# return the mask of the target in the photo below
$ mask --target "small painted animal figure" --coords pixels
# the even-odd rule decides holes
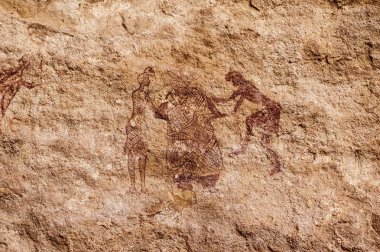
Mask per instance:
[[[28,82],[23,79],[23,74],[30,64],[28,56],[24,56],[17,62],[19,62],[18,66],[4,71],[0,75],[0,126],[7,110],[12,100],[17,94],[21,87],[25,87],[31,89],[37,86],[39,86],[32,83]],[[0,128],[0,134],[1,132],[1,126]]]

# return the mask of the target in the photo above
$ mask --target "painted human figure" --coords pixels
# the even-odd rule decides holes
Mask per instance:
[[[170,170],[173,174],[173,180],[181,189],[192,189],[192,182],[199,182],[203,187],[210,187],[214,186],[218,179],[223,163],[219,145],[215,135],[211,120],[225,116],[217,110],[210,98],[205,95],[202,91],[194,87],[180,87],[176,86],[166,96],[167,101],[161,104],[155,111],[155,116],[160,119],[167,121],[168,125],[168,147],[166,155]]]
[[[271,172],[272,175],[281,171],[281,163],[280,158],[277,152],[270,147],[272,137],[278,133],[281,110],[281,105],[277,102],[272,100],[260,92],[260,91],[252,82],[245,79],[242,74],[236,71],[229,71],[225,77],[226,81],[231,81],[233,85],[237,88],[229,98],[214,98],[213,100],[217,102],[226,102],[238,98],[234,108],[234,112],[237,112],[245,100],[263,106],[263,109],[253,113],[247,117],[245,121],[246,127],[246,132],[240,148],[232,153],[230,155],[238,155],[246,152],[250,139],[253,134],[253,127],[260,131],[261,135],[261,143],[266,150],[274,166]]]
[[[0,126],[5,115],[6,111],[15,95],[17,94],[21,87],[25,87],[31,89],[37,86],[32,83],[23,80],[23,74],[30,64],[27,56],[23,56],[18,62],[19,62],[18,66],[8,70],[3,71],[0,75]],[[1,132],[1,126],[0,128],[0,134]]]
[[[128,158],[128,168],[130,177],[131,185],[130,191],[133,193],[137,193],[136,186],[136,178],[135,174],[136,166],[138,166],[141,182],[141,192],[146,193],[147,191],[145,180],[145,176],[147,157],[147,148],[142,129],[145,122],[145,110],[148,103],[150,103],[149,92],[150,79],[155,73],[152,67],[148,67],[137,78],[139,85],[137,89],[133,91],[132,96],[133,107],[132,114],[126,126],[126,133],[127,137],[125,142],[124,151]]]

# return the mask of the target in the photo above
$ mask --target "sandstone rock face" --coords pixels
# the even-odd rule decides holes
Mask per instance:
[[[0,122],[0,251],[380,251],[380,2],[376,0],[320,0],[312,1],[290,0],[157,0],[1,0],[0,5]]]

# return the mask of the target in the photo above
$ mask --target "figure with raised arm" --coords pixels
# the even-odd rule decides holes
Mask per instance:
[[[126,126],[126,133],[127,137],[124,148],[124,152],[128,158],[128,168],[131,184],[130,190],[132,193],[136,193],[136,178],[135,174],[136,166],[138,166],[141,182],[141,192],[146,193],[147,191],[145,181],[145,177],[147,157],[147,148],[142,129],[145,122],[145,110],[148,103],[150,102],[149,93],[150,78],[155,75],[155,73],[152,67],[148,67],[137,78],[139,85],[137,89],[133,91],[132,96],[133,107],[132,114]]]
[[[225,77],[226,81],[231,81],[233,85],[237,88],[229,98],[214,98],[214,102],[226,102],[237,99],[236,103],[234,107],[234,112],[238,112],[241,106],[245,100],[262,106],[262,109],[249,115],[245,120],[246,132],[243,140],[239,149],[231,153],[231,155],[236,155],[243,154],[246,152],[250,139],[253,134],[253,128],[257,129],[261,134],[260,142],[265,149],[274,166],[271,172],[272,175],[281,171],[281,167],[282,165],[278,154],[271,146],[271,139],[278,133],[281,110],[281,105],[277,102],[272,100],[263,94],[252,82],[245,79],[241,73],[230,70]]]

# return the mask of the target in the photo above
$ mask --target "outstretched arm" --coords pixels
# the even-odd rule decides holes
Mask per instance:
[[[233,100],[240,95],[241,95],[240,92],[236,91],[234,91],[232,95],[228,98],[212,98],[213,101],[218,103],[221,102],[227,102],[231,100]]]
[[[159,110],[159,104],[158,106],[156,105],[154,100],[150,98],[152,97],[148,96],[150,95],[148,94],[147,104],[150,109],[155,113]]]
[[[237,112],[238,110],[241,106],[244,101],[244,97],[242,96],[241,95],[238,101],[237,101],[234,108],[234,112]]]
[[[206,96],[205,95],[206,103],[208,108],[211,112],[214,118],[218,118],[226,116],[226,114],[220,112],[214,103],[212,99]]]

